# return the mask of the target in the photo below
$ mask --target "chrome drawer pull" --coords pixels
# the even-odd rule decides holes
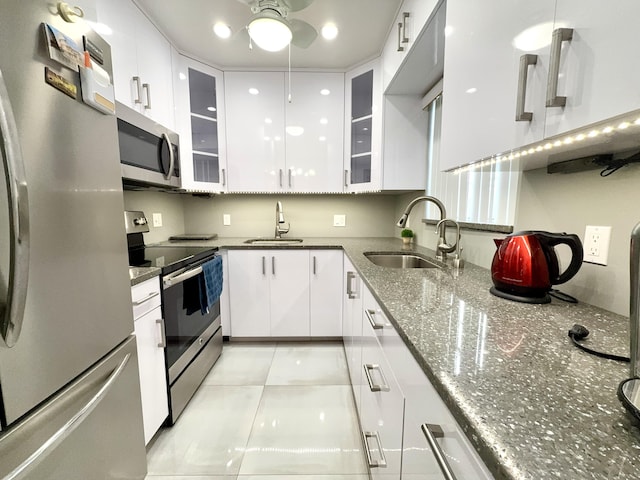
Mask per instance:
[[[385,326],[385,324],[379,324],[375,322],[374,317],[376,314],[375,310],[367,309],[365,309],[365,314],[371,325],[374,330],[383,329]]]
[[[390,388],[386,379],[380,366],[376,364],[364,364],[363,366],[369,387],[371,392],[389,392]],[[378,385],[379,384],[374,384],[371,375],[371,370],[377,370],[379,373],[383,383]]]
[[[158,292],[150,292],[146,297],[140,300],[135,300],[132,302],[134,306],[138,306],[143,304],[150,300],[151,299],[161,294]]]
[[[387,462],[384,453],[379,434],[377,431],[373,432],[363,432],[363,438],[365,449],[366,454],[369,467],[376,468],[387,468]],[[368,438],[375,438],[377,444],[379,449],[380,460],[374,461],[371,456],[371,452],[369,448],[368,442]]]
[[[445,437],[441,425],[429,424],[422,424],[421,428],[427,440],[442,473],[446,480],[456,480],[456,478],[451,467],[446,459],[445,455],[436,439]]]

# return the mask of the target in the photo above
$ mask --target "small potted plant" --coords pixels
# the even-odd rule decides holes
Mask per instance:
[[[408,244],[412,243],[414,236],[414,232],[410,229],[403,229],[401,232],[401,237],[403,241],[404,244]]]

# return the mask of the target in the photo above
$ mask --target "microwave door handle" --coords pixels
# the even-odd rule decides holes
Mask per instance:
[[[195,268],[182,273],[177,274],[169,275],[163,278],[163,288],[166,289],[176,285],[198,275],[204,271],[201,265]]]
[[[174,155],[173,147],[169,138],[167,134],[166,133],[162,133],[161,137],[167,144],[169,151],[170,164],[169,167],[168,171],[164,176],[165,180],[170,180],[171,177],[173,173],[175,160]]]
[[[0,304],[0,333],[8,347],[14,346],[18,340],[23,323],[28,283],[30,247],[28,188],[22,154],[20,147],[17,127],[2,73],[0,70],[0,156],[5,164],[9,206],[9,218],[11,235],[10,242],[10,250],[12,254],[10,260],[9,285],[5,298],[6,304]]]

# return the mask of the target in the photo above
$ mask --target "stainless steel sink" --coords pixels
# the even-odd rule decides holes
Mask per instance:
[[[365,252],[364,254],[367,259],[376,265],[384,267],[395,268],[441,268],[438,264],[425,257],[420,256],[416,254],[412,254],[400,252]]]
[[[302,243],[304,239],[294,238],[276,238],[274,237],[270,238],[266,238],[255,238],[249,239],[244,242],[245,244],[262,245],[292,245]]]

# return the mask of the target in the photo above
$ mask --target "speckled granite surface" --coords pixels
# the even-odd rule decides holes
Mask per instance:
[[[375,266],[361,254],[365,251],[403,251],[400,239],[366,239],[324,238],[306,240],[298,248],[342,246],[416,358],[496,478],[524,480],[551,479],[640,479],[640,432],[637,422],[628,415],[615,396],[618,383],[628,376],[628,365],[591,356],[576,349],[570,342],[567,332],[574,323],[581,323],[591,330],[589,343],[595,348],[628,356],[628,319],[582,303],[568,304],[555,299],[549,305],[527,305],[498,298],[488,293],[491,283],[489,270],[468,264],[458,273],[448,269],[394,269]],[[214,241],[188,244],[245,249],[244,239],[222,239]],[[416,246],[415,251],[431,256],[435,252]]]
[[[129,267],[129,273],[131,282],[131,286],[136,285],[156,276],[159,276],[161,272],[161,268],[151,267]]]

